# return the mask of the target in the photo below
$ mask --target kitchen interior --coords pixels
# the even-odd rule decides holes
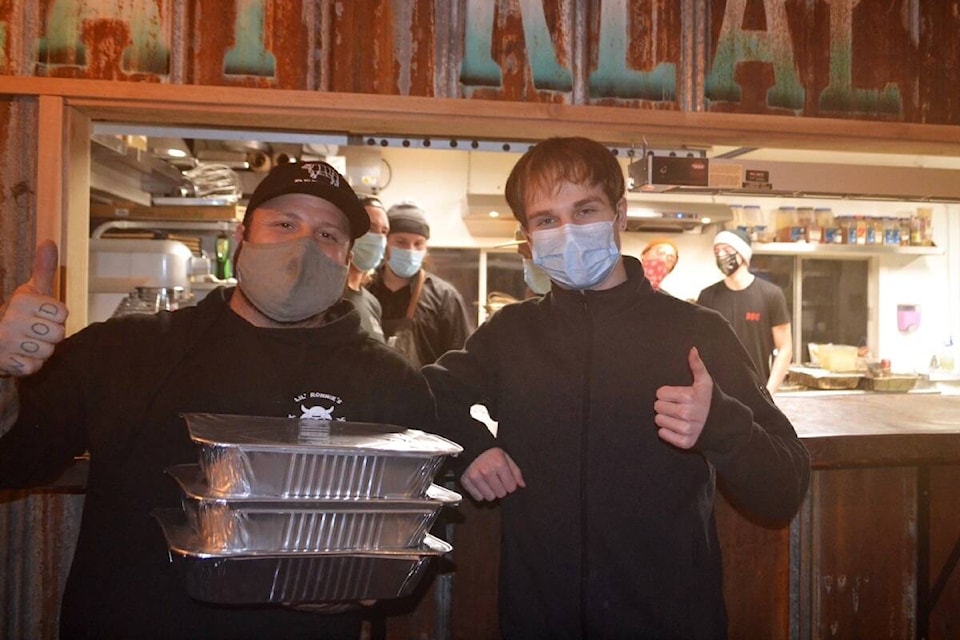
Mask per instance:
[[[960,158],[725,147],[662,149],[611,145],[628,179],[628,230],[622,237],[624,253],[638,256],[649,240],[666,236],[679,248],[679,263],[663,283],[664,291],[681,298],[694,300],[701,289],[720,279],[712,254],[712,236],[722,228],[742,227],[755,243],[751,270],[783,288],[793,318],[794,366],[780,393],[819,391],[856,394],[865,390],[953,393],[960,389],[955,340],[960,340],[960,193],[949,171],[960,167]],[[285,161],[323,159],[340,169],[359,193],[375,194],[387,205],[411,199],[425,208],[431,224],[429,268],[457,286],[478,326],[503,303],[524,297],[521,263],[513,241],[517,226],[503,198],[503,182],[528,141],[395,137],[167,127],[103,122],[95,123],[91,143],[89,323],[118,314],[193,304],[217,286],[232,283],[233,234],[246,198],[272,165]]]
[[[756,637],[756,630],[789,626],[789,637],[816,637],[811,626],[837,615],[853,626],[900,605],[905,611],[897,626],[949,624],[956,597],[947,585],[956,572],[955,528],[949,508],[956,486],[954,395],[960,387],[952,341],[960,332],[960,192],[954,178],[960,159],[949,157],[721,147],[654,149],[612,145],[630,185],[628,231],[622,236],[623,252],[637,257],[651,239],[667,237],[679,247],[678,267],[662,282],[666,292],[688,300],[721,277],[713,261],[712,238],[721,227],[743,226],[755,237],[752,270],[783,287],[793,319],[795,366],[774,400],[792,420],[813,457],[815,474],[807,504],[788,530],[766,530],[746,521],[721,499],[715,511],[729,565],[724,571],[733,637]],[[524,296],[520,258],[514,242],[516,225],[503,200],[503,182],[528,141],[376,136],[169,127],[104,121],[92,123],[90,178],[90,257],[88,322],[110,317],[142,287],[169,290],[166,299],[149,295],[140,310],[192,304],[215,287],[231,283],[232,230],[242,217],[244,200],[273,163],[320,158],[338,166],[360,193],[375,193],[387,205],[413,199],[427,211],[431,225],[429,268],[456,285],[481,324],[503,301]],[[496,575],[461,554],[453,597],[453,628],[489,625]],[[457,546],[485,555],[497,547],[495,514],[470,510],[470,525],[456,531]],[[822,593],[818,583],[842,571],[858,576],[887,575],[864,589],[863,607],[846,604],[846,592]]]

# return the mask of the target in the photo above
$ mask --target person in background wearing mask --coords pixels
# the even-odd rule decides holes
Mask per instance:
[[[58,249],[51,241],[38,246],[32,279],[14,291],[0,311],[0,418],[0,488],[26,488],[51,480],[78,455],[90,452],[89,476],[80,533],[60,613],[60,638],[359,638],[362,612],[358,606],[320,605],[327,616],[283,606],[231,607],[208,605],[189,597],[157,523],[149,515],[154,508],[181,508],[180,490],[163,470],[171,465],[196,462],[197,452],[180,414],[198,412],[302,418],[318,407],[335,420],[386,423],[431,430],[435,416],[432,396],[421,374],[402,357],[361,330],[358,311],[342,299],[351,247],[369,228],[370,219],[344,178],[325,162],[279,165],[255,189],[236,235],[237,288],[216,289],[195,307],[150,315],[128,316],[91,325],[63,341],[67,309],[52,295]]]
[[[344,298],[350,301],[360,314],[362,327],[372,336],[383,342],[385,338],[381,325],[382,310],[379,301],[364,287],[370,278],[371,271],[379,266],[384,256],[389,225],[385,209],[378,199],[368,195],[361,200],[370,219],[370,230],[354,242]]]
[[[431,231],[422,209],[414,203],[403,202],[392,206],[387,212],[389,226],[385,263],[374,274],[368,288],[380,303],[383,311],[382,325],[389,344],[394,344],[416,367],[431,363],[448,350],[461,348],[470,330],[462,297],[453,285],[424,269],[423,264]]]
[[[809,455],[786,417],[775,406],[729,324],[716,312],[652,290],[637,259],[620,254],[620,237],[626,227],[625,181],[621,165],[606,147],[586,138],[552,138],[535,145],[520,158],[506,182],[506,197],[530,244],[534,262],[548,273],[554,285],[546,295],[506,306],[472,334],[462,350],[449,352],[423,370],[438,402],[438,430],[466,449],[457,459],[464,489],[477,500],[501,500],[502,522],[499,605],[500,626],[503,638],[719,638],[727,636],[718,535],[712,513],[716,481],[736,505],[764,522],[787,524],[802,504],[809,480]],[[499,422],[496,436],[468,415],[473,404],[484,404]]]
[[[522,258],[523,277],[527,287],[528,292],[536,296],[541,296],[550,291],[551,285],[551,281],[548,273],[534,263],[530,245],[523,237],[517,246],[517,250]]]
[[[648,243],[642,251],[640,260],[646,277],[654,290],[660,290],[663,279],[673,271],[678,261],[678,249],[674,243],[666,239],[657,239]]]
[[[774,284],[756,277],[749,270],[752,249],[749,237],[743,230],[721,230],[714,238],[714,252],[718,269],[723,273],[724,279],[702,290],[697,299],[698,303],[721,313],[730,323],[766,382],[766,388],[774,394],[784,379],[792,360],[792,333],[790,317],[782,290]]]

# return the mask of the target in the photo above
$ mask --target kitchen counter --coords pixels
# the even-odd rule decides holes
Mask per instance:
[[[730,637],[813,638],[834,637],[944,640],[960,637],[960,469],[960,396],[928,392],[886,393],[855,391],[802,391],[775,394],[775,402],[790,419],[811,454],[813,471],[807,500],[788,531],[768,530],[746,521],[721,500],[716,510],[725,563],[725,588],[731,620]]]
[[[916,464],[960,464],[960,396],[918,392],[905,393],[847,392],[800,392],[775,396],[775,402],[790,419],[812,454],[814,468],[846,466],[874,466]]]

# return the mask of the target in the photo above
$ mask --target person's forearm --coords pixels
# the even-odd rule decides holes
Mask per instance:
[[[792,350],[780,349],[775,357],[771,367],[771,371],[766,385],[768,390],[771,394],[776,392],[786,375],[792,360]]]
[[[0,436],[6,434],[16,421],[19,413],[19,399],[16,380],[14,377],[0,375]]]

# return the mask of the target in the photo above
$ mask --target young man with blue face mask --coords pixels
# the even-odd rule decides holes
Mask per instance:
[[[414,365],[421,366],[433,362],[448,350],[461,348],[470,330],[462,297],[453,285],[422,268],[431,231],[422,208],[411,202],[403,202],[392,206],[387,212],[389,227],[384,265],[374,273],[368,288],[380,303],[383,312],[381,323],[389,344],[396,346]]]
[[[499,613],[503,638],[724,638],[727,634],[722,588],[722,567],[712,505],[718,480],[731,501],[758,520],[783,526],[793,517],[807,492],[810,458],[787,418],[777,409],[749,357],[720,314],[653,290],[638,259],[620,254],[620,236],[626,225],[624,170],[605,146],[584,138],[553,138],[537,144],[521,157],[506,182],[506,197],[530,244],[534,261],[549,274],[554,284],[546,295],[506,306],[473,333],[462,350],[448,353],[423,370],[438,402],[438,431],[465,447],[455,462],[462,486],[477,500],[500,500],[502,513]],[[498,424],[497,435],[470,417],[470,406],[484,404]]]
[[[371,271],[381,264],[385,251],[389,224],[385,209],[379,199],[369,196],[360,199],[370,219],[370,229],[354,242],[347,279],[347,286],[344,293],[344,298],[350,301],[360,314],[362,328],[378,340],[385,343],[385,337],[381,326],[382,310],[379,301],[363,286],[369,281]]]

